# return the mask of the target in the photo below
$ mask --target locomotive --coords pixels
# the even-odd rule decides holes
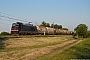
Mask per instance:
[[[33,25],[29,23],[25,24],[20,22],[15,22],[17,23],[13,23],[11,29],[11,34],[15,34],[24,35],[36,35],[40,34],[45,35],[45,34],[50,35],[54,35],[52,34],[57,35],[62,35],[60,34],[65,35],[71,35],[75,32],[66,30],[51,28],[49,27],[40,26],[38,24],[37,26],[33,26]]]
[[[20,22],[17,22],[12,24],[11,33],[14,34],[36,34],[37,33],[37,29],[36,26],[31,25],[33,24],[27,23],[29,24],[24,24]]]

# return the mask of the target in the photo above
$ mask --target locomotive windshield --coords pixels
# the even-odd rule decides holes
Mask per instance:
[[[19,24],[17,24],[13,23],[12,26],[12,28],[10,29],[14,30],[18,30],[19,26]]]

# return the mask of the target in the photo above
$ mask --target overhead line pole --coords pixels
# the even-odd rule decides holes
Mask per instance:
[[[53,22],[53,36],[54,34],[54,20]]]

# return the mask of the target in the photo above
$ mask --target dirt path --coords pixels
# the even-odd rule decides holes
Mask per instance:
[[[58,48],[61,48],[59,51],[59,53],[77,44],[83,40],[77,40],[79,41],[74,40],[70,40],[70,41],[65,42],[61,44],[50,46],[45,47],[37,49],[37,50],[27,54],[21,57],[20,60],[34,60],[36,57],[41,56],[45,54],[47,54],[51,52],[51,50]],[[65,46],[66,47],[64,47],[64,46]],[[63,47],[63,48],[62,48],[62,47]]]

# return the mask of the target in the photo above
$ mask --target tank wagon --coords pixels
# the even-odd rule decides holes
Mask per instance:
[[[20,22],[15,22],[17,23],[13,23],[11,29],[11,33],[13,34],[26,35],[40,35],[38,34],[46,35],[44,34],[49,35],[54,35],[52,34],[57,35],[71,35],[75,32],[71,31],[65,30],[52,28],[48,27],[41,26],[37,25],[38,26],[33,26],[33,25],[29,23],[25,24]]]

